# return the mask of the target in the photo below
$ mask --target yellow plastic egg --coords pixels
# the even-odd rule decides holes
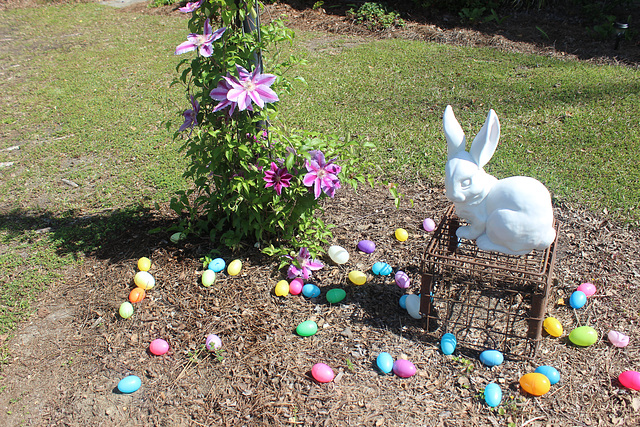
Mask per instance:
[[[289,293],[289,283],[285,280],[281,280],[276,284],[275,291],[275,295],[278,296],[287,296]]]
[[[543,325],[544,330],[550,335],[554,337],[560,337],[563,332],[563,328],[561,324],[557,319],[552,317],[549,317],[544,320]]]
[[[146,271],[139,271],[134,277],[134,282],[136,286],[141,288],[145,290],[151,290],[155,285],[155,280],[151,274]]]
[[[540,373],[529,373],[522,376],[519,381],[521,386],[524,391],[532,395],[536,396],[540,396],[546,393],[550,390],[550,382],[548,378],[544,374]]]
[[[408,233],[405,229],[401,228],[399,228],[395,230],[395,236],[397,240],[403,242],[407,240],[408,238]]]
[[[360,271],[354,270],[355,271],[351,271],[348,275],[349,280],[353,283],[357,285],[363,285],[366,281],[366,276],[364,273]]]
[[[238,259],[237,259],[228,264],[227,271],[229,275],[234,276],[238,275],[241,270],[242,266],[242,262]]]
[[[149,258],[145,257],[143,257],[139,259],[137,263],[137,266],[140,271],[147,271],[149,270],[151,266],[151,262]]]

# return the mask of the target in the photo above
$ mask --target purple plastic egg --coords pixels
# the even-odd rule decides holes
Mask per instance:
[[[374,252],[376,247],[374,242],[373,242],[369,240],[363,240],[359,242],[357,246],[358,250],[359,250],[365,253],[370,254]]]
[[[209,334],[206,339],[205,346],[206,347],[208,351],[212,351],[212,352],[220,348],[221,348],[222,344],[221,340],[218,336],[214,334]]]
[[[158,339],[153,340],[150,344],[149,349],[152,354],[157,355],[162,355],[166,353],[169,349],[169,344],[163,339],[158,338]]]
[[[436,226],[436,225],[433,219],[429,218],[426,218],[423,222],[423,227],[425,231],[430,232],[434,230]]]
[[[402,378],[408,378],[416,374],[416,370],[415,365],[411,362],[405,359],[399,359],[394,362],[393,368],[393,372],[398,376]]]
[[[409,277],[406,273],[402,271],[398,271],[395,275],[395,281],[398,286],[403,289],[406,289],[410,287],[411,281]]]

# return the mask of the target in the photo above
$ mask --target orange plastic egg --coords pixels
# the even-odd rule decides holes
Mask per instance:
[[[133,289],[132,289],[129,295],[129,301],[132,303],[137,303],[143,300],[144,299],[146,294],[144,289],[137,287]]]
[[[550,390],[551,385],[549,379],[544,374],[540,373],[529,373],[524,375],[520,379],[520,385],[524,391],[532,395],[536,396],[540,396],[546,393]]]

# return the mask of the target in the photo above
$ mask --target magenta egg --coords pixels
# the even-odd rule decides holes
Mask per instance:
[[[300,278],[295,278],[290,282],[289,287],[289,293],[293,295],[299,295],[302,291],[304,284],[303,280]]]
[[[625,387],[635,390],[640,390],[640,372],[629,370],[631,371],[625,371],[620,374],[618,379],[621,384]]]
[[[368,254],[373,253],[375,250],[375,243],[369,240],[363,240],[358,243],[357,248],[361,251]]]
[[[594,284],[587,282],[585,282],[580,285],[577,289],[577,291],[581,291],[582,292],[588,297],[589,297],[595,294],[596,290],[596,288]]]
[[[335,375],[331,367],[326,364],[322,363],[316,363],[312,368],[311,372],[314,379],[321,383],[326,383],[330,382],[334,379]]]
[[[163,339],[154,339],[150,344],[149,349],[152,354],[157,355],[162,355],[166,353],[169,349],[169,344]]]
[[[395,281],[398,286],[403,289],[406,289],[410,287],[410,282],[411,282],[409,277],[406,273],[402,271],[398,271],[395,275]]]
[[[436,226],[436,225],[433,219],[429,218],[425,218],[423,222],[423,227],[425,231],[430,232],[434,230]]]
[[[416,374],[416,369],[414,364],[408,360],[404,359],[399,359],[394,362],[393,368],[393,372],[398,376],[404,378],[408,378]]]

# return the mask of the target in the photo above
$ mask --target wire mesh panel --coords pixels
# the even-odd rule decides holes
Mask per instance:
[[[480,250],[473,241],[457,238],[456,231],[463,222],[456,216],[453,204],[446,212],[424,253],[421,268],[422,275],[421,294],[421,312],[425,318],[427,332],[436,339],[446,332],[454,333],[460,347],[467,347],[474,350],[496,349],[502,351],[508,358],[534,357],[542,335],[542,326],[553,271],[559,224],[555,222],[556,240],[545,251],[533,251],[527,255],[517,256]]]

